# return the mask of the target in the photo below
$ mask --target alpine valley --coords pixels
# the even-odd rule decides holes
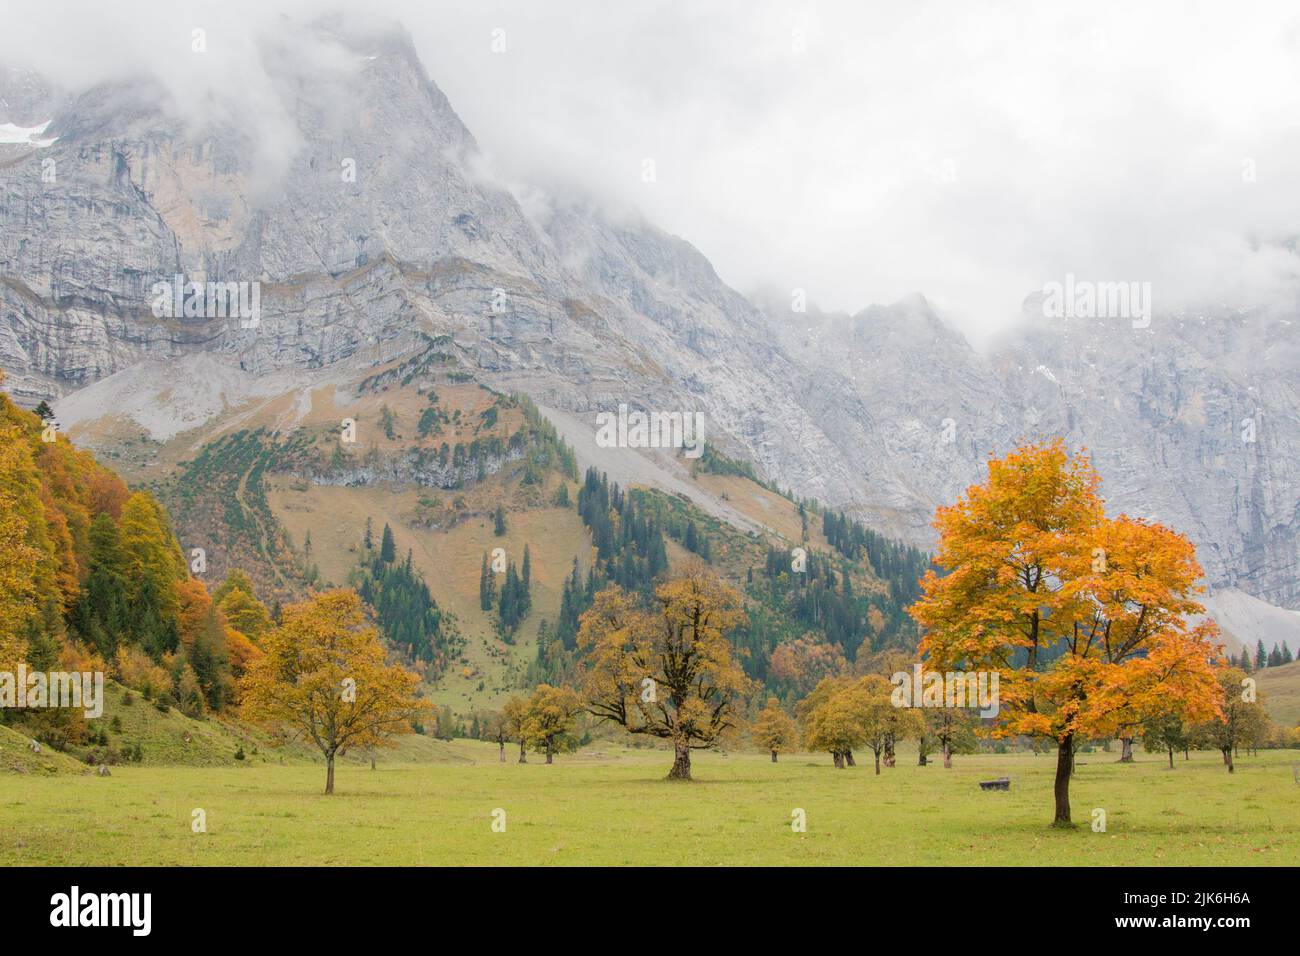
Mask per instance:
[[[429,76],[402,28],[359,30],[328,18],[266,39],[262,54],[277,97],[265,109],[281,136],[217,103],[197,122],[146,79],[64,90],[25,70],[0,70],[0,360],[8,393],[26,409],[48,401],[62,433],[165,504],[185,553],[201,548],[206,575],[219,582],[232,567],[247,571],[264,601],[292,601],[317,583],[357,584],[383,617],[386,587],[365,568],[366,545],[388,527],[396,558],[425,581],[438,621],[434,645],[417,648],[436,702],[463,714],[566,669],[589,575],[633,579],[696,553],[744,590],[753,607],[743,636],[747,671],[763,677],[774,646],[818,627],[847,654],[915,646],[916,632],[904,613],[933,542],[933,511],[982,478],[986,460],[1029,438],[1056,435],[1091,452],[1109,509],[1158,520],[1190,535],[1206,573],[1207,604],[1232,648],[1300,644],[1300,308],[1245,311],[1224,304],[1133,321],[1047,318],[1031,298],[1014,330],[977,351],[919,294],[852,314],[792,310],[790,297],[747,296],[725,285],[699,250],[630,212],[571,195],[525,205],[485,172],[474,138]],[[625,414],[619,406],[703,423],[704,454],[598,442],[598,417]],[[256,320],[235,310],[155,309],[156,284],[256,285]],[[782,573],[802,547],[836,599],[807,603]],[[498,559],[527,580],[523,600],[505,600]]]

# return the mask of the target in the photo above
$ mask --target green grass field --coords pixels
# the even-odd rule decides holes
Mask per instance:
[[[330,864],[893,865],[1294,865],[1300,862],[1300,788],[1292,777],[1296,751],[1261,751],[1258,757],[1241,756],[1236,774],[1227,775],[1215,753],[1196,753],[1170,771],[1161,757],[1141,753],[1133,766],[1116,764],[1116,754],[1084,754],[1071,792],[1077,831],[1050,829],[1052,757],[1023,754],[957,757],[954,769],[915,766],[914,754],[876,777],[867,758],[854,768],[837,772],[823,755],[792,755],[775,765],[759,754],[697,754],[694,783],[663,781],[670,760],[663,751],[614,750],[562,756],[549,768],[536,756],[527,766],[498,762],[493,745],[459,742],[449,746],[458,762],[344,765],[338,771],[336,796],[324,797],[322,766],[261,764],[231,767],[117,767],[111,777],[0,775],[0,865],[326,865]],[[1006,774],[1013,781],[1010,792],[982,792],[977,781]],[[1088,826],[1094,807],[1106,810],[1106,833]],[[792,832],[791,811],[806,811],[807,833]],[[206,834],[190,829],[195,807],[206,811]],[[492,832],[492,812],[506,810],[506,832]]]

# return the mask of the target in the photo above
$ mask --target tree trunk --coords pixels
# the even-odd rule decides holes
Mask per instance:
[[[376,758],[375,754],[372,750],[370,756],[370,768],[372,771],[376,769]]]
[[[1069,786],[1073,762],[1073,735],[1068,735],[1058,744],[1058,760],[1054,784],[1055,810],[1054,826],[1072,826],[1069,796]]]
[[[1222,752],[1225,764],[1229,773],[1235,772],[1233,756],[1231,748],[1223,748]]]
[[[1121,757],[1119,762],[1126,763],[1132,763],[1134,759],[1132,747],[1133,738],[1129,737],[1121,737],[1122,751]]]
[[[778,757],[776,750],[771,750],[771,760],[774,764],[778,762],[777,756]]]
[[[1168,750],[1169,765],[1169,769],[1174,769],[1174,751],[1171,746]]]
[[[839,769],[843,769],[845,765],[843,754],[839,751],[832,751],[833,763],[835,768]]]
[[[505,745],[504,741],[499,741],[499,762],[505,762],[506,760]]]
[[[553,745],[551,739],[548,738],[546,742],[546,764],[550,765],[553,764]]]
[[[332,753],[327,755],[327,781],[325,790],[325,794],[332,795],[334,791],[334,756]]]
[[[943,764],[946,769],[951,769],[952,765],[952,753],[949,745],[945,743],[943,746]]]
[[[880,776],[881,768],[881,754],[879,750],[874,751],[875,761],[875,774]]]
[[[844,758],[846,766],[855,767],[856,764],[852,750],[850,749],[844,752]]]
[[[1190,757],[1190,752],[1189,748],[1184,748],[1184,757],[1185,761],[1189,761]]]
[[[675,756],[673,765],[668,776],[669,780],[691,780],[690,750],[688,741],[675,741]]]
[[[928,766],[928,757],[926,753],[922,751],[923,752],[919,752],[918,759],[918,766]]]
[[[521,738],[520,745],[520,750],[518,763],[523,764],[527,763],[526,756],[526,748],[525,743]]]

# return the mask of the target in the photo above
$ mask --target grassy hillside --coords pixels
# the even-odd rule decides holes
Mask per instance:
[[[1253,674],[1257,681],[1257,685],[1270,716],[1277,723],[1292,727],[1300,725],[1300,660],[1287,665],[1265,668]]]
[[[15,729],[0,725],[0,776],[12,774],[48,776],[73,773],[90,773],[91,769],[86,764],[43,745],[40,753],[34,753],[29,748],[31,741],[29,737]]]
[[[299,601],[314,587],[355,584],[367,520],[376,541],[385,525],[391,528],[399,561],[408,554],[448,627],[437,639],[427,689],[431,701],[463,715],[499,704],[538,676],[537,633],[542,622],[556,626],[566,579],[576,558],[583,587],[596,558],[591,514],[578,514],[579,477],[570,452],[527,400],[500,394],[473,381],[473,368],[455,368],[448,343],[430,339],[403,359],[340,375],[334,384],[251,398],[199,426],[160,443],[130,435],[114,417],[77,426],[79,440],[120,453],[132,479],[158,488],[185,545],[206,547],[210,587],[234,567],[247,571],[264,601]],[[863,641],[868,604],[883,609],[887,625],[871,642],[911,648],[916,634],[902,614],[904,601],[865,556],[841,554],[824,536],[821,515],[762,484],[745,465],[711,450],[703,460],[677,460],[678,492],[632,483],[621,490],[637,496],[637,512],[656,516],[670,567],[705,553],[711,566],[760,608],[751,631],[737,638],[754,677],[763,678],[772,646],[823,626],[828,613],[840,624],[836,639],[850,658]],[[527,544],[531,560],[531,609],[511,635],[499,634],[495,611],[480,608],[479,576],[483,555],[499,547],[518,565]],[[823,557],[817,589],[845,590],[833,582],[849,577],[854,607],[827,606],[825,594],[804,592],[813,575],[769,575],[772,548],[786,555],[797,545]],[[542,679],[570,680],[571,662],[539,673]],[[495,534],[492,515],[499,508],[506,510],[506,532]],[[344,419],[355,425],[355,442],[339,441]],[[604,555],[602,573],[610,577],[621,556]],[[561,484],[570,503],[556,504]]]
[[[234,767],[271,764],[297,765],[323,763],[323,758],[311,745],[299,742],[279,745],[263,731],[225,716],[195,720],[172,708],[159,709],[154,703],[112,681],[106,683],[103,716],[87,722],[91,730],[106,735],[107,744],[78,745],[64,754],[45,744],[38,755],[26,748],[30,739],[21,727],[0,727],[0,769],[28,773],[93,772],[90,762],[112,764],[113,774],[120,769],[156,766],[177,767]],[[449,743],[413,733],[394,738],[394,746],[375,751],[376,762],[382,765],[465,761],[466,757]],[[353,751],[342,758],[345,763],[368,765],[372,756],[367,751]],[[132,757],[137,743],[141,753],[138,761]]]

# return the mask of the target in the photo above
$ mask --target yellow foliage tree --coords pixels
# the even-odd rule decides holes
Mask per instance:
[[[539,751],[545,753],[547,764],[553,764],[553,755],[557,747],[566,747],[572,744],[571,734],[576,718],[583,708],[578,694],[570,687],[553,687],[547,684],[541,684],[534,691],[527,703],[523,720],[521,737],[530,740]]]
[[[161,506],[148,493],[136,492],[129,497],[123,507],[119,527],[121,542],[126,561],[129,597],[133,603],[142,599],[155,601],[163,615],[170,618],[177,614],[180,599],[175,586],[188,577],[188,566],[170,528],[170,522]]]
[[[327,763],[326,795],[333,793],[335,759],[355,747],[389,746],[394,735],[411,732],[411,722],[432,708],[417,696],[418,677],[403,667],[387,665],[377,629],[366,624],[361,600],[351,588],[323,592],[308,601],[285,607],[281,625],[264,635],[264,656],[251,665],[241,684],[242,712],[246,718],[271,728],[284,739],[308,739],[323,753]]]
[[[22,636],[22,628],[33,617],[39,584],[38,573],[43,551],[30,540],[28,523],[24,520],[20,504],[24,489],[13,485],[5,479],[25,472],[30,463],[30,452],[13,427],[0,430],[0,670],[13,671],[26,657],[26,642]]]
[[[527,721],[528,717],[528,700],[516,694],[510,698],[503,707],[502,712],[503,727],[506,736],[517,739],[520,747],[518,763],[527,763],[526,755],[529,742]]]
[[[1229,773],[1235,772],[1234,756],[1238,747],[1252,745],[1267,738],[1271,725],[1261,697],[1255,690],[1253,678],[1249,678],[1241,669],[1229,667],[1219,672],[1217,694],[1219,713],[1214,717],[1195,728],[1196,735],[1220,751],[1225,767]]]
[[[1054,824],[1070,826],[1069,784],[1077,738],[1114,736],[1119,728],[1174,710],[1191,719],[1205,719],[1217,712],[1215,662],[1219,655],[1213,625],[1188,626],[1186,618],[1204,611],[1194,599],[1201,571],[1190,542],[1161,525],[1124,517],[1107,519],[1098,492],[1100,479],[1085,456],[1071,456],[1060,440],[1028,445],[989,463],[987,481],[969,488],[957,504],[939,509],[934,523],[941,537],[936,563],[949,572],[941,577],[930,571],[923,581],[924,596],[909,611],[927,630],[920,651],[937,670],[992,670],[1000,675],[999,735],[1044,735],[1058,743]]]
[[[631,594],[614,585],[602,590],[582,617],[577,643],[588,652],[584,672],[584,695],[593,716],[620,724],[631,733],[649,735],[672,742],[675,759],[668,779],[689,780],[691,775],[690,750],[712,747],[724,732],[735,725],[734,710],[737,700],[748,691],[749,682],[734,657],[727,633],[746,621],[739,594],[695,562],[655,589],[654,610],[644,610]]]
[[[231,628],[239,632],[255,644],[259,642],[263,634],[274,625],[268,610],[257,598],[246,573],[234,569],[213,596]]]
[[[775,698],[769,698],[763,710],[759,712],[750,729],[751,738],[755,745],[770,753],[772,763],[778,762],[778,753],[788,753],[798,742],[798,731],[794,722]]]
[[[871,749],[875,758],[875,773],[880,773],[882,755],[898,740],[918,735],[923,731],[919,711],[894,706],[891,699],[893,687],[889,680],[879,675],[868,676],[823,683],[814,691],[815,703],[805,711],[805,740],[810,749],[830,751],[837,769],[845,766],[854,747],[864,745]]]

